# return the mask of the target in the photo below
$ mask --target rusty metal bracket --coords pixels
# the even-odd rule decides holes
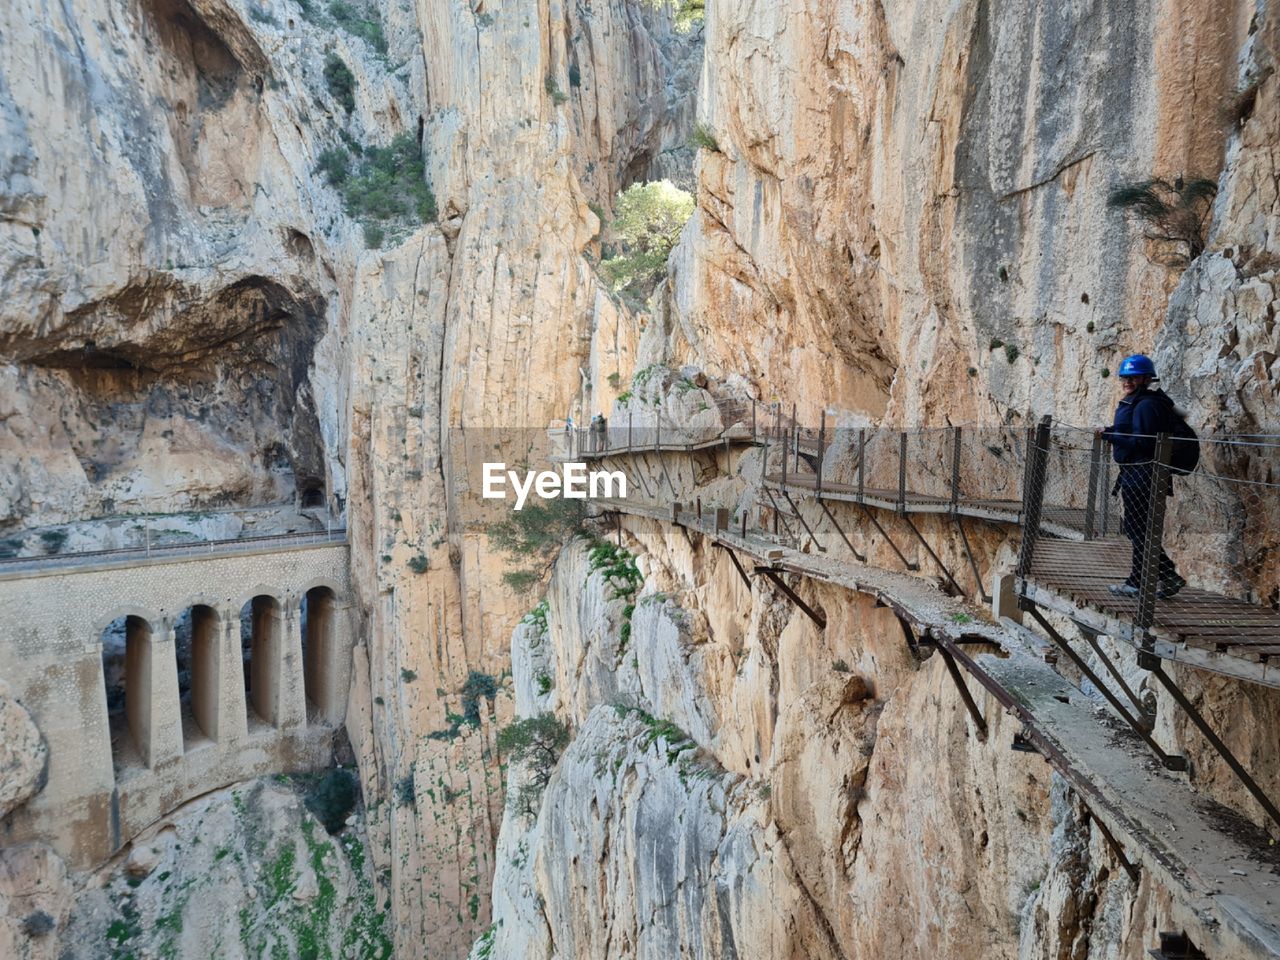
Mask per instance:
[[[789,495],[785,489],[780,489],[782,495],[791,507],[795,515],[820,553],[826,553],[826,548],[817,538],[813,531],[809,526],[798,507]]]
[[[986,591],[960,515],[958,513],[953,516],[961,537],[967,559],[977,587],[978,592],[983,604],[988,605],[992,603],[992,598]]]
[[[853,545],[834,516],[828,508],[823,500],[818,499],[819,505],[843,541],[856,559],[864,564],[867,560],[866,556],[862,555]]]
[[[930,557],[941,570],[958,595],[967,596],[963,589],[922,535],[909,516],[903,515],[902,518],[913,532]]]
[[[826,620],[825,616],[811,607],[801,598],[796,594],[794,590],[783,581],[778,570],[770,567],[756,566],[754,569],[757,574],[762,574],[769,578],[774,584],[821,629],[826,629]]]
[[[1145,724],[1148,730],[1154,729],[1155,718],[1149,712],[1146,706],[1131,688],[1111,659],[1103,652],[1097,640],[1097,633],[1077,624],[1081,634],[1112,677],[1123,691],[1135,708],[1139,717]]]
[[[1140,874],[1139,870],[1126,856],[1122,847],[1102,820],[1096,817],[1088,806],[1082,802],[1085,819],[1096,825],[1111,851],[1136,886],[1140,881]]]
[[[1200,732],[1227,764],[1248,791],[1276,824],[1280,826],[1280,810],[1262,790],[1257,783],[1180,689],[1165,672],[1162,666],[1158,661],[1151,672],[1162,684],[1191,720]]]
[[[906,569],[912,571],[919,571],[919,565],[908,560],[876,518],[871,508],[864,504],[860,504],[864,512],[875,528],[891,547]]]
[[[752,581],[734,552],[729,546],[717,540],[713,540],[714,545],[725,551],[728,555],[741,578],[749,591],[752,591]]]
[[[1149,729],[1138,719],[1134,717],[1120,700],[1058,631],[1046,620],[1034,603],[1028,611],[1045,632],[1072,661],[1077,668],[1104,697],[1155,754],[1165,768],[1174,771],[1184,771],[1186,767],[1186,758],[1166,753],[1153,738]]]
[[[795,534],[788,518],[782,511],[769,486],[765,485],[762,488],[767,496],[774,510],[775,526],[775,535],[777,531],[776,522],[780,519],[785,528],[787,537],[798,544],[799,539]]]
[[[936,645],[936,649],[942,659],[977,729],[979,741],[985,742],[988,735],[987,725],[961,674],[953,655],[946,644],[940,641]]]

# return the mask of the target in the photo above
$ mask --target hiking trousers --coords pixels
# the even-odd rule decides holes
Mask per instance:
[[[1123,504],[1123,532],[1131,542],[1132,549],[1131,570],[1125,582],[1134,587],[1140,586],[1146,545],[1149,531],[1148,524],[1151,487],[1149,471],[1144,471],[1146,482],[1121,483],[1119,488]],[[1169,581],[1177,576],[1175,564],[1161,547],[1158,558],[1158,580]]]

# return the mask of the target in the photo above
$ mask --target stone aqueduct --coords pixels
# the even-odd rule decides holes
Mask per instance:
[[[0,672],[41,729],[50,750],[45,788],[0,825],[0,844],[39,840],[50,844],[75,868],[97,865],[152,823],[181,804],[212,789],[269,772],[310,770],[330,764],[333,736],[344,720],[353,646],[347,543],[327,541],[152,558],[130,558],[0,572]],[[123,632],[123,703],[114,702],[103,656],[104,637]],[[179,680],[177,635],[180,627],[187,655],[183,682]]]

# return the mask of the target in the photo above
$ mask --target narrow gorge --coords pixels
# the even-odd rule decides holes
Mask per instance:
[[[10,0],[0,11],[0,793],[0,959],[569,960],[772,957],[844,960],[1247,960],[1280,957],[1280,169],[1280,12],[1273,2],[924,0],[538,0]],[[1190,470],[1163,426],[1145,458],[1141,502],[1110,426],[1138,354],[1199,436]],[[595,476],[581,499],[568,496],[576,467]]]

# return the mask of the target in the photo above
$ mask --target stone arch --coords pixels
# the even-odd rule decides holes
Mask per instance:
[[[339,707],[337,703],[338,641],[338,614],[337,595],[331,586],[321,582],[306,589],[299,606],[303,661],[304,686],[309,722],[325,723],[336,717]]]
[[[181,753],[181,734],[177,724],[178,713],[173,656],[168,640],[168,622],[147,610],[131,606],[116,607],[110,618],[98,621],[113,769],[117,772],[127,767],[145,767],[151,769]]]
[[[151,761],[148,752],[151,705],[149,693],[149,680],[146,676],[152,632],[152,618],[137,608],[130,607],[127,612],[117,611],[113,617],[96,628],[100,644],[109,736],[111,745],[113,770],[117,772],[129,766],[149,766]]]
[[[177,660],[179,697],[182,717],[184,751],[189,751],[209,741],[217,742],[220,733],[219,698],[219,646],[221,632],[224,628],[222,616],[214,604],[196,601],[189,606],[175,624],[175,655]]]
[[[240,650],[249,727],[262,724],[278,728],[281,724],[281,691],[285,636],[284,604],[279,596],[269,592],[256,594],[242,605],[240,613]]]
[[[223,618],[216,607],[206,603],[196,603],[191,606],[191,650],[189,662],[191,669],[189,684],[191,688],[191,717],[195,723],[195,730],[187,731],[183,722],[183,742],[188,750],[203,738],[218,742],[219,728],[219,668],[220,660],[218,648],[223,630]]]

